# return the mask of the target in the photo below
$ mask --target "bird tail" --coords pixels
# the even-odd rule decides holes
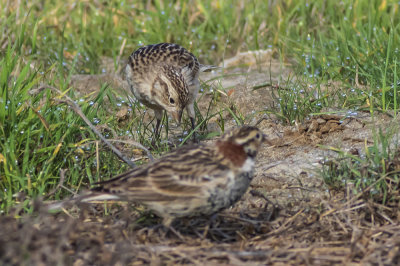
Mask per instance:
[[[47,211],[59,211],[66,207],[78,204],[83,202],[87,203],[95,201],[120,200],[120,197],[113,195],[104,193],[96,192],[88,192],[88,193],[74,197],[73,198],[54,203],[51,204],[47,206]]]
[[[200,64],[199,68],[200,72],[209,72],[215,69],[217,69],[222,68],[217,66],[211,65],[204,65]]]

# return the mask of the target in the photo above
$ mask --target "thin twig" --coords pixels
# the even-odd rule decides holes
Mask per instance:
[[[296,213],[296,214],[290,217],[289,219],[285,220],[283,224],[279,227],[273,231],[270,232],[265,235],[268,237],[275,235],[279,235],[280,234],[289,228],[289,224],[293,222],[298,216],[304,212],[304,208],[300,210]]]
[[[56,193],[57,190],[61,187],[63,187],[63,184],[65,180],[65,172],[68,170],[66,169],[60,169],[60,179],[58,184],[57,185],[51,192],[47,193],[46,198],[48,198]]]
[[[152,155],[149,151],[149,150],[139,143],[135,142],[136,141],[124,140],[111,139],[108,141],[112,142],[116,142],[123,143],[138,147],[138,148],[142,149],[146,152],[147,156],[150,160],[150,161],[154,161],[154,159]],[[136,161],[135,159],[132,161]]]
[[[78,104],[74,102],[71,98],[56,88],[52,86],[46,84],[42,84],[39,86],[44,87],[46,87],[50,89],[58,94],[65,99],[54,99],[58,102],[67,104],[71,108],[79,115],[95,134],[114,152],[117,156],[131,167],[135,167],[135,163],[128,159],[103,136],[89,120],[83,113],[81,109]],[[134,144],[143,149],[149,154],[149,151],[139,143]],[[133,144],[134,142],[130,143]]]

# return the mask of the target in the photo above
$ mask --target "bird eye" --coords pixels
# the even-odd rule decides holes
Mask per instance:
[[[173,98],[169,98],[170,105],[171,104],[175,104],[175,100]]]
[[[259,140],[261,136],[258,132],[256,135],[257,140],[258,138]]]

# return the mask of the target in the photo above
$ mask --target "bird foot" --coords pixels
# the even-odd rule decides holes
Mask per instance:
[[[184,241],[184,237],[177,231],[171,226],[166,226],[162,224],[160,224],[155,226],[151,229],[154,231],[157,230],[157,229],[162,231],[161,234],[162,238],[166,238],[167,235],[169,231],[173,233],[176,236],[182,241]]]

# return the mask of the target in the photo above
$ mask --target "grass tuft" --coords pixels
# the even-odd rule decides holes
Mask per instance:
[[[398,192],[400,187],[400,162],[399,158],[400,154],[400,146],[396,143],[391,142],[394,132],[384,133],[380,128],[375,134],[373,146],[367,147],[367,139],[364,152],[361,154],[357,151],[347,152],[334,148],[328,148],[338,153],[338,157],[334,159],[328,159],[324,164],[322,168],[321,174],[326,184],[333,190],[343,190],[350,184],[354,189],[353,194],[362,194],[365,198],[369,198],[378,203],[390,206],[396,206],[400,201],[400,196]]]

